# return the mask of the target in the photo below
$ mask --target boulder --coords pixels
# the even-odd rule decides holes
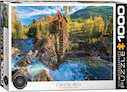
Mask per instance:
[[[44,69],[45,70],[41,71],[43,72],[38,75],[38,81],[53,81],[48,72],[46,72],[48,71]]]
[[[13,76],[12,78],[19,74],[23,74],[29,81],[31,81],[31,77],[29,73],[30,70],[27,68],[19,68],[21,69],[17,69],[13,71],[12,70]]]
[[[17,48],[12,47],[11,52],[12,56],[16,55],[21,51]]]
[[[38,53],[38,50],[32,51],[31,49],[18,63],[19,66],[22,67],[32,64],[34,61],[34,60],[36,57]]]

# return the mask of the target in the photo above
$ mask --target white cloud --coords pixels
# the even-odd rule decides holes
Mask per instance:
[[[56,7],[52,9],[51,9],[47,7],[45,9],[39,10],[41,9],[29,8],[30,9],[23,11],[25,10],[21,11],[20,12],[20,17],[18,18],[24,19],[33,17],[39,15],[45,15],[54,14],[58,12],[62,7]]]
[[[62,9],[62,6],[57,6],[53,8],[49,8],[48,5],[46,8],[40,9],[35,9],[34,7],[30,8],[32,7],[28,7],[28,9],[20,9],[19,12],[20,10],[20,15],[17,16],[21,19],[32,19],[32,17],[39,15],[44,15],[55,14],[59,11],[61,11],[62,14],[65,12],[60,10]],[[69,12],[69,15],[77,11],[78,10],[79,10],[86,7],[87,6],[75,6],[72,8],[72,12]]]
[[[88,6],[74,6],[72,10],[71,14],[81,9],[83,9],[87,7]]]

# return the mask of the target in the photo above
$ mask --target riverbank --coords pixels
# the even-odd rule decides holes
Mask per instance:
[[[72,50],[74,51],[70,51],[66,53],[66,56],[74,57],[75,56],[90,57],[91,60],[96,62],[101,63],[109,64],[113,63],[112,58],[112,56],[110,55],[106,55],[105,53],[101,53],[96,51],[90,51],[86,50],[88,51],[78,50]]]

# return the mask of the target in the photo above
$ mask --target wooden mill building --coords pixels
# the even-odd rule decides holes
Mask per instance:
[[[57,41],[57,46],[58,54],[61,56],[59,57],[63,56],[66,50],[66,48],[68,40],[67,35],[67,30],[66,32],[67,28],[67,21],[65,17],[60,14],[60,12],[55,13],[57,14],[52,18],[52,24],[51,33],[52,33],[56,35],[56,40],[57,38],[56,43]]]

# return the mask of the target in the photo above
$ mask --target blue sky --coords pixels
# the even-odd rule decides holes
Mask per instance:
[[[44,15],[48,15],[51,14],[49,15],[54,16],[59,10],[61,14],[65,13],[61,11],[63,7],[64,6],[17,6],[17,11],[19,11],[20,12],[18,16],[18,17],[21,21],[22,24],[27,26],[28,25],[34,20],[32,19],[37,19]],[[88,7],[86,6],[72,6],[72,12],[68,13],[71,14],[79,10]]]

